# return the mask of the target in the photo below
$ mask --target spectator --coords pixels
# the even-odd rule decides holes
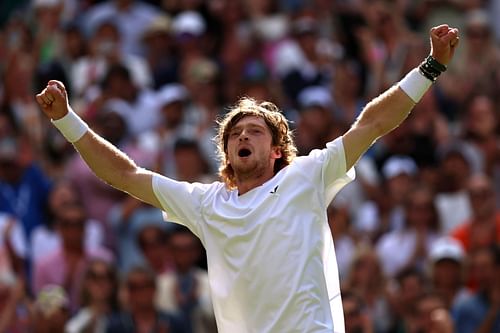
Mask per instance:
[[[64,180],[60,180],[53,185],[48,195],[46,206],[46,216],[45,223],[36,227],[32,233],[31,244],[31,258],[35,263],[41,258],[58,250],[61,245],[61,239],[60,235],[56,229],[55,223],[59,218],[60,214],[64,214],[64,210],[69,206],[74,205],[81,205],[81,199],[76,189],[72,183]],[[85,220],[84,241],[86,249],[95,249],[104,246],[105,237],[104,230],[101,223],[92,219]]]
[[[396,317],[394,328],[394,332],[417,332],[419,325],[420,318],[417,309],[417,302],[424,293],[426,286],[425,276],[420,272],[412,268],[409,268],[399,273],[396,279],[396,289],[392,292],[391,301]]]
[[[435,203],[439,216],[439,220],[441,224],[440,229],[443,234],[447,234],[464,221],[470,218],[472,213],[469,198],[466,191],[466,184],[469,177],[474,173],[478,171],[474,153],[470,146],[457,142],[453,142],[441,148],[440,155],[440,160],[439,181],[437,185],[437,193],[435,199]]]
[[[348,290],[354,290],[364,303],[363,310],[363,314],[371,319],[372,327],[373,332],[377,333],[388,332],[392,327],[394,319],[392,313],[391,304],[386,292],[387,283],[380,264],[380,261],[372,248],[366,247],[359,250],[353,261],[349,275],[345,285]],[[346,317],[346,324],[348,320]]]
[[[104,20],[95,27],[89,42],[89,53],[76,62],[71,73],[71,81],[73,89],[77,97],[84,97],[85,93],[89,88],[96,87],[104,78],[107,72],[112,66],[117,65],[125,66],[130,73],[132,82],[138,87],[145,88],[152,85],[152,78],[146,62],[141,57],[127,53],[122,53],[121,47],[121,33],[116,23],[111,20]]]
[[[213,333],[217,332],[215,321],[215,317],[210,295],[207,272],[197,267],[196,264],[201,254],[201,246],[197,238],[187,229],[182,227],[178,227],[172,231],[170,238],[170,245],[175,265],[175,271],[165,272],[157,277],[158,290],[156,296],[157,304],[159,308],[167,312],[178,313],[185,327],[185,332],[200,333]]]
[[[355,294],[354,292],[348,290],[342,291],[342,301],[344,313],[346,324],[345,328],[346,332],[353,333],[370,333],[375,332],[371,323],[371,317],[365,313],[364,308],[363,299]]]
[[[192,139],[179,139],[175,142],[173,151],[174,155],[176,174],[175,178],[182,181],[197,182],[202,182],[213,181],[215,177],[210,174],[209,165],[201,151],[200,144],[196,141]]]
[[[142,41],[145,49],[145,57],[153,78],[153,87],[156,90],[165,85],[173,83],[178,81],[178,74],[179,60],[175,55],[175,50],[172,35],[172,24],[170,16],[166,14],[162,14],[153,20],[147,27],[142,37]]]
[[[473,95],[476,90],[488,94],[498,95],[498,86],[500,78],[499,67],[500,69],[500,49],[495,42],[494,34],[488,13],[483,9],[475,9],[465,13],[464,40],[463,49],[452,66],[454,72],[456,72],[456,76],[452,75],[442,82],[450,85],[455,84],[454,92],[460,95],[453,96],[456,102],[463,102]]]
[[[438,239],[433,245],[429,253],[430,265],[430,277],[432,290],[441,295],[441,298],[446,308],[451,309],[469,295],[469,291],[464,287],[465,275],[465,268],[466,254],[461,244],[456,240],[448,236],[445,236]]]
[[[363,97],[363,85],[361,73],[362,69],[360,64],[354,59],[342,59],[339,62],[334,73],[332,85],[332,94],[334,105],[335,119],[344,124],[351,124],[357,117],[361,113],[362,109],[367,103]]]
[[[269,67],[274,68],[281,80],[283,90],[291,105],[297,105],[297,97],[302,90],[310,86],[320,86],[327,87],[329,82],[329,72],[323,68],[322,57],[319,46],[318,25],[314,18],[307,15],[303,15],[295,20],[291,23],[291,37],[293,37],[291,44],[283,44],[277,49],[274,61],[275,65]],[[296,56],[289,56],[292,51]]]
[[[137,241],[139,232],[144,228],[151,226],[156,226],[162,229],[168,229],[169,225],[164,222],[160,211],[132,197],[128,197],[124,201],[117,204],[110,209],[108,220],[116,237],[116,251],[118,255],[118,268],[121,273],[127,272],[133,267],[139,265],[146,265],[145,259]],[[166,254],[160,254],[163,256]]]
[[[311,86],[301,90],[297,98],[300,112],[300,119],[297,126],[298,133],[297,138],[297,147],[300,154],[305,154],[311,150],[322,147],[334,137],[337,137],[340,130],[336,127],[333,116],[333,102],[328,89],[320,86]]]
[[[400,230],[404,227],[404,220],[403,205],[407,199],[408,193],[414,184],[418,169],[414,161],[410,157],[398,155],[400,156],[393,156],[386,160],[382,169],[382,174],[385,180],[385,184],[383,184],[385,195],[378,195],[374,196],[373,200],[368,200],[361,205],[355,224],[356,229],[363,235],[372,240],[375,241],[383,234],[389,231]]]
[[[341,282],[347,278],[356,252],[356,241],[350,228],[351,224],[348,204],[340,199],[336,199],[327,209],[328,222],[335,244],[335,249],[337,257],[337,264],[339,268],[339,277]]]
[[[482,247],[500,244],[500,212],[496,209],[494,193],[491,180],[486,175],[475,175],[470,178],[467,183],[467,189],[472,209],[472,215],[471,219],[467,220],[451,232],[452,236],[461,242],[462,246],[470,253]]]
[[[498,117],[496,111],[496,104],[491,96],[484,94],[476,94],[471,97],[464,107],[465,111],[462,122],[462,132],[463,139],[469,143],[478,150],[481,156],[484,166],[482,171],[491,177],[493,176],[498,163],[500,151],[497,145],[497,138],[496,131]]]
[[[30,239],[31,233],[33,229],[44,221],[44,203],[50,187],[50,182],[36,163],[32,160],[27,143],[18,137],[14,136],[0,138],[0,212],[9,213],[21,221],[23,229],[26,239]]]
[[[113,1],[102,2],[90,7],[84,14],[83,21],[86,33],[89,34],[101,23],[106,20],[111,21],[115,21],[120,32],[123,37],[123,41],[120,52],[125,54],[136,55],[142,54],[142,49],[140,46],[140,39],[148,25],[158,14],[158,10],[150,5],[138,0],[111,0]]]
[[[155,224],[157,225],[151,224],[143,226],[137,233],[137,242],[145,258],[147,264],[153,271],[157,275],[173,271],[174,267],[171,252],[167,243],[168,235],[164,225]]]
[[[33,287],[35,294],[39,294],[44,286],[55,284],[63,287],[68,296],[69,306],[70,311],[73,312],[77,309],[79,302],[79,294],[84,275],[84,270],[86,262],[91,258],[98,257],[108,261],[112,261],[112,256],[110,252],[104,248],[94,249],[85,249],[84,242],[84,232],[86,216],[84,209],[80,206],[75,204],[65,207],[56,221],[56,227],[61,235],[62,246],[54,252],[40,259],[35,265],[34,274]]]
[[[116,271],[113,265],[108,262],[98,259],[94,259],[89,261],[85,270],[82,287],[81,302],[79,311],[67,322],[65,329],[65,333],[105,333],[107,322],[107,317],[118,310],[118,281]]]
[[[417,301],[416,309],[418,318],[418,322],[414,331],[412,332],[441,333],[451,333],[455,332],[454,329],[453,321],[448,311],[444,301],[438,294],[432,293],[424,293]]]
[[[480,248],[472,254],[472,260],[473,270],[479,289],[472,296],[458,304],[454,309],[454,316],[456,333],[476,332],[485,333],[491,333],[500,331],[500,283],[498,277],[500,273],[500,252],[498,246],[491,246],[493,247]]]
[[[182,323],[173,315],[160,310],[154,305],[154,298],[156,290],[156,283],[154,273],[148,269],[138,266],[129,271],[124,280],[124,290],[127,307],[120,312],[110,317],[107,326],[106,333],[126,333],[143,332],[174,333],[185,333]]]
[[[376,251],[381,261],[384,273],[389,276],[394,277],[400,272],[408,268],[414,268],[423,271],[431,248],[438,238],[438,229],[439,223],[437,217],[437,213],[434,206],[432,192],[428,189],[424,187],[416,187],[411,190],[406,200],[404,209],[405,217],[405,222],[404,227],[400,230],[396,230],[386,234],[378,241]]]

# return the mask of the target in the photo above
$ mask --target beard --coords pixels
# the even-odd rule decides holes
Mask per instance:
[[[251,156],[251,159],[244,161],[238,160],[234,162],[232,166],[236,180],[242,181],[250,179],[257,178],[264,174],[269,166],[268,165],[268,160],[257,156]]]

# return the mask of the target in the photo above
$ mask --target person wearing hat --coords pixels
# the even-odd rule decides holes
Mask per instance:
[[[436,241],[431,248],[429,253],[430,271],[430,277],[432,289],[441,295],[445,304],[446,308],[451,309],[471,294],[464,285],[466,254],[461,244],[454,238],[447,236],[443,236]]]
[[[500,244],[500,212],[496,207],[493,185],[493,181],[486,175],[478,174],[469,178],[466,187],[472,210],[472,214],[471,218],[466,220],[449,233],[450,235],[459,241],[467,252],[470,253],[482,247],[489,246],[496,244]]]

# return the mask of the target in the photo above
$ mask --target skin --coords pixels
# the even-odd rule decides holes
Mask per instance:
[[[140,168],[123,153],[90,130],[79,139],[74,145],[82,157],[99,178],[116,188],[132,195],[156,207],[161,207],[152,189],[152,172]],[[399,87],[394,86],[369,103],[358,119],[343,138],[347,169],[353,166],[363,153],[380,137],[398,126],[408,115],[415,104]],[[260,135],[249,133],[246,129],[263,123],[251,117],[244,117],[236,126],[242,125],[242,135],[238,138],[232,138],[228,151],[230,163],[234,164],[236,174],[238,193],[242,195],[250,190],[263,184],[274,176],[273,168],[275,160],[280,157],[280,152],[270,145],[266,134]],[[56,120],[65,116],[70,109],[65,88],[60,81],[51,80],[43,91],[35,97],[43,112],[48,118]],[[458,30],[445,25],[441,25],[430,29],[431,54],[437,61],[445,65],[449,63],[452,58],[458,43]],[[247,144],[252,153],[248,158],[241,158],[237,156],[237,148]],[[258,157],[265,160],[257,161]],[[257,168],[252,172],[251,167]]]

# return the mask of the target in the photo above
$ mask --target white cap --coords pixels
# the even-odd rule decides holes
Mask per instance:
[[[459,241],[453,238],[448,236],[444,236],[437,240],[433,245],[430,252],[429,257],[431,261],[436,262],[443,259],[449,259],[454,260],[461,263],[464,258],[465,254],[463,247]]]
[[[330,91],[326,88],[322,86],[312,86],[303,89],[298,96],[298,101],[301,108],[306,108],[310,107],[317,106],[328,109],[332,106],[333,102]]]
[[[413,159],[407,156],[391,156],[384,164],[382,170],[383,176],[387,179],[395,177],[399,175],[404,174],[411,176],[415,175],[419,169]]]
[[[186,11],[177,15],[174,19],[172,24],[172,28],[175,34],[179,35],[182,34],[188,34],[192,35],[199,36],[205,33],[206,27],[205,22],[203,18],[199,13],[192,11]]]
[[[172,84],[168,84],[161,87],[156,95],[158,106],[161,107],[168,105],[175,102],[185,101],[188,97],[188,91],[183,85],[174,83]]]
[[[147,27],[143,33],[143,37],[145,38],[151,35],[156,33],[169,34],[171,30],[171,24],[172,24],[170,16],[169,16],[165,14],[161,14],[156,17],[152,21]]]

